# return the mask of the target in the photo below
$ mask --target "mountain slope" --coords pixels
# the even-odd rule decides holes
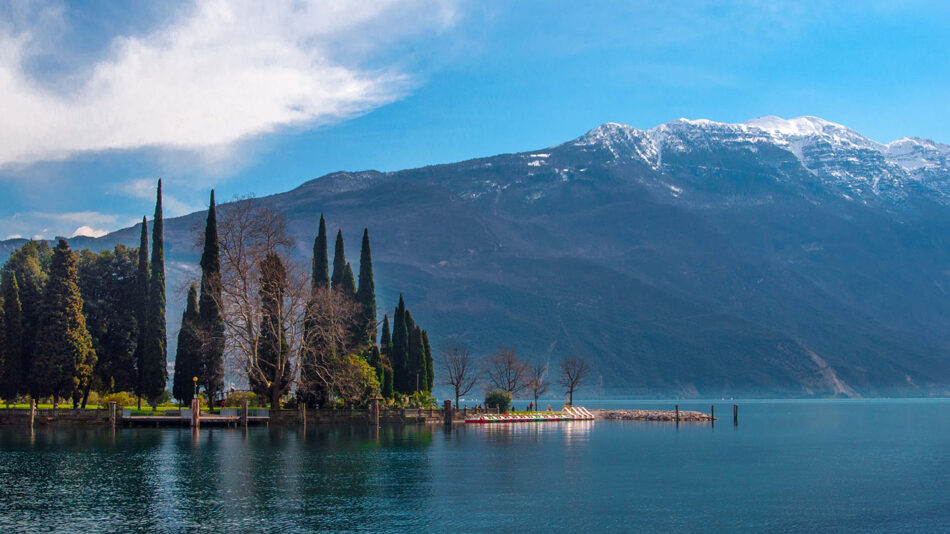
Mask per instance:
[[[888,144],[877,143],[845,127],[810,116],[787,120],[769,117],[738,124],[677,120],[646,131],[609,122],[568,143],[541,150],[390,173],[337,173],[307,182],[293,191],[260,199],[286,212],[304,259],[322,211],[331,227],[343,227],[350,257],[356,257],[359,232],[368,225],[372,238],[380,310],[391,309],[401,290],[418,320],[429,328],[435,345],[448,335],[460,334],[480,353],[506,344],[533,358],[555,359],[572,353],[588,357],[596,368],[591,392],[606,395],[925,395],[950,393],[950,305],[950,146],[908,137]],[[192,229],[202,213],[165,222],[173,288],[197,259]],[[73,246],[137,242],[135,228]]]

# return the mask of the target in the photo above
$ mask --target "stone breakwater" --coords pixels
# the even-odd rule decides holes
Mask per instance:
[[[598,419],[619,420],[649,421],[664,422],[674,422],[676,419],[676,412],[664,410],[595,410],[593,412]],[[706,422],[713,421],[717,419],[708,414],[695,411],[679,411],[679,422]]]

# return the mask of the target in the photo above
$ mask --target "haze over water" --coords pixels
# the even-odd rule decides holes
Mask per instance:
[[[189,429],[119,429],[115,433],[99,430],[0,429],[0,478],[7,490],[0,494],[0,531],[29,530],[94,531],[327,531],[494,531],[498,530],[760,532],[935,532],[950,529],[950,498],[945,490],[950,476],[950,399],[930,400],[804,401],[740,401],[739,427],[732,427],[730,401],[718,403],[716,425],[601,421],[541,424],[396,427],[328,426],[252,428],[245,431],[204,428],[194,437]],[[670,408],[672,401],[610,402],[611,407]],[[709,402],[681,403],[680,409],[709,409]]]

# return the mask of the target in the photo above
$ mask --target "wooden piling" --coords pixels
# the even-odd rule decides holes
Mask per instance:
[[[444,405],[444,425],[452,425],[452,400],[445,400]]]
[[[372,421],[374,426],[378,427],[380,422],[379,397],[374,397],[372,405]]]
[[[675,419],[676,423],[679,423],[680,419],[679,413],[679,409],[678,405],[675,405]]]
[[[198,398],[193,398],[191,402],[191,425],[194,430],[198,430],[200,423],[200,413],[199,415],[200,406]]]
[[[307,408],[305,403],[300,403],[298,410],[298,416],[299,422],[306,426],[307,420]]]
[[[710,416],[711,414],[711,420],[713,421],[715,420],[714,409],[714,405],[711,405]]]
[[[738,421],[738,408],[737,404],[733,404],[733,411],[734,425],[736,425],[737,427]]]
[[[110,402],[110,423],[112,428],[115,429],[117,416],[117,402]]]
[[[35,399],[31,399],[30,418],[30,425],[31,431],[34,427],[34,424],[36,412],[36,401]]]
[[[249,407],[248,400],[242,400],[242,406],[240,414],[240,424],[245,427],[247,426],[248,422]]]

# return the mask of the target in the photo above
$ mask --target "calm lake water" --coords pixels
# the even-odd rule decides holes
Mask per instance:
[[[252,428],[247,431],[203,428],[195,437],[188,429],[42,430],[0,427],[0,531],[209,531],[284,532],[309,531],[395,531],[782,532],[950,532],[950,400],[871,400],[867,401],[740,401],[739,427],[731,425],[731,402],[717,402],[718,424],[670,424],[610,421],[453,427],[364,427]],[[584,403],[589,407],[672,408],[671,401]],[[710,402],[680,403],[680,409],[708,409]]]

